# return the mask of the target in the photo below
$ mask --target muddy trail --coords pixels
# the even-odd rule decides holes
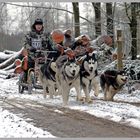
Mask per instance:
[[[75,110],[73,110],[59,106],[51,106],[38,103],[37,102],[26,99],[15,98],[13,99],[1,99],[0,102],[0,107],[1,105],[3,109],[6,109],[15,114],[22,114],[22,118],[26,118],[24,119],[30,118],[30,120],[25,120],[28,122],[32,124],[37,127],[41,128],[48,131],[53,135],[57,137],[109,137],[140,137],[139,129],[134,128],[132,127],[126,126],[127,124],[124,125],[120,124],[107,120],[99,118],[97,118],[92,115],[82,112]]]

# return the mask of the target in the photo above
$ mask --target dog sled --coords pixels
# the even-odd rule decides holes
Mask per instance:
[[[39,50],[34,53],[35,55],[34,60],[35,64],[34,68],[29,68],[28,70],[28,58],[29,57],[25,56],[22,61],[18,59],[17,59],[15,63],[16,63],[15,73],[18,73],[19,75],[18,84],[17,82],[18,86],[18,90],[20,94],[21,93],[22,94],[26,89],[28,92],[28,94],[31,94],[33,89],[43,89],[43,88],[40,82],[39,81],[39,71],[41,66],[46,62],[48,58],[47,57],[50,52],[55,52],[53,51],[49,51]],[[38,55],[39,52],[41,55],[41,57],[37,57]]]

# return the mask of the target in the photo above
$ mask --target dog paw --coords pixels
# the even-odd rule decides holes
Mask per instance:
[[[95,96],[98,97],[99,93],[94,93]]]
[[[90,98],[86,98],[85,101],[89,104],[93,103],[93,100]]]
[[[77,96],[77,101],[79,101],[84,102],[85,100],[85,98],[83,97],[78,98]]]

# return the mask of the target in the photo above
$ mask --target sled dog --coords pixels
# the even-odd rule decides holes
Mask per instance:
[[[40,68],[39,73],[39,79],[42,85],[43,89],[43,95],[45,99],[46,97],[47,91],[50,96],[50,98],[53,98],[53,95],[57,94],[56,93],[56,80],[55,76],[56,72],[56,63],[53,61],[48,62],[50,63],[46,63]]]
[[[85,94],[85,101],[89,103],[93,101],[91,99],[90,96],[90,92],[93,88],[95,96],[98,96],[99,92],[99,78],[97,70],[97,55],[94,53],[89,53],[87,54],[86,54],[85,58],[82,63],[80,73],[81,89],[83,89],[83,90]]]
[[[74,87],[75,87],[77,94],[77,99],[79,100],[81,99],[80,84],[80,77],[79,70],[80,72],[80,67],[77,63],[76,59],[74,58],[70,58],[66,55],[63,56],[61,56],[57,59],[56,64],[57,69],[56,76],[58,89],[59,90],[57,91],[62,92],[58,94],[62,94],[63,104],[64,106],[68,104],[69,94],[71,88]]]
[[[108,70],[107,70],[103,72],[100,77],[100,84],[102,89],[104,93],[104,99],[109,101],[113,101],[113,97],[116,96],[114,95],[120,91],[127,81],[127,76],[126,76],[124,71]]]

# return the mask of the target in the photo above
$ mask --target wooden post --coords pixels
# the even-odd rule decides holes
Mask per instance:
[[[122,52],[122,44],[123,46],[122,39],[122,30],[117,30],[117,70],[122,70],[123,69],[123,65],[122,58],[123,57]]]

